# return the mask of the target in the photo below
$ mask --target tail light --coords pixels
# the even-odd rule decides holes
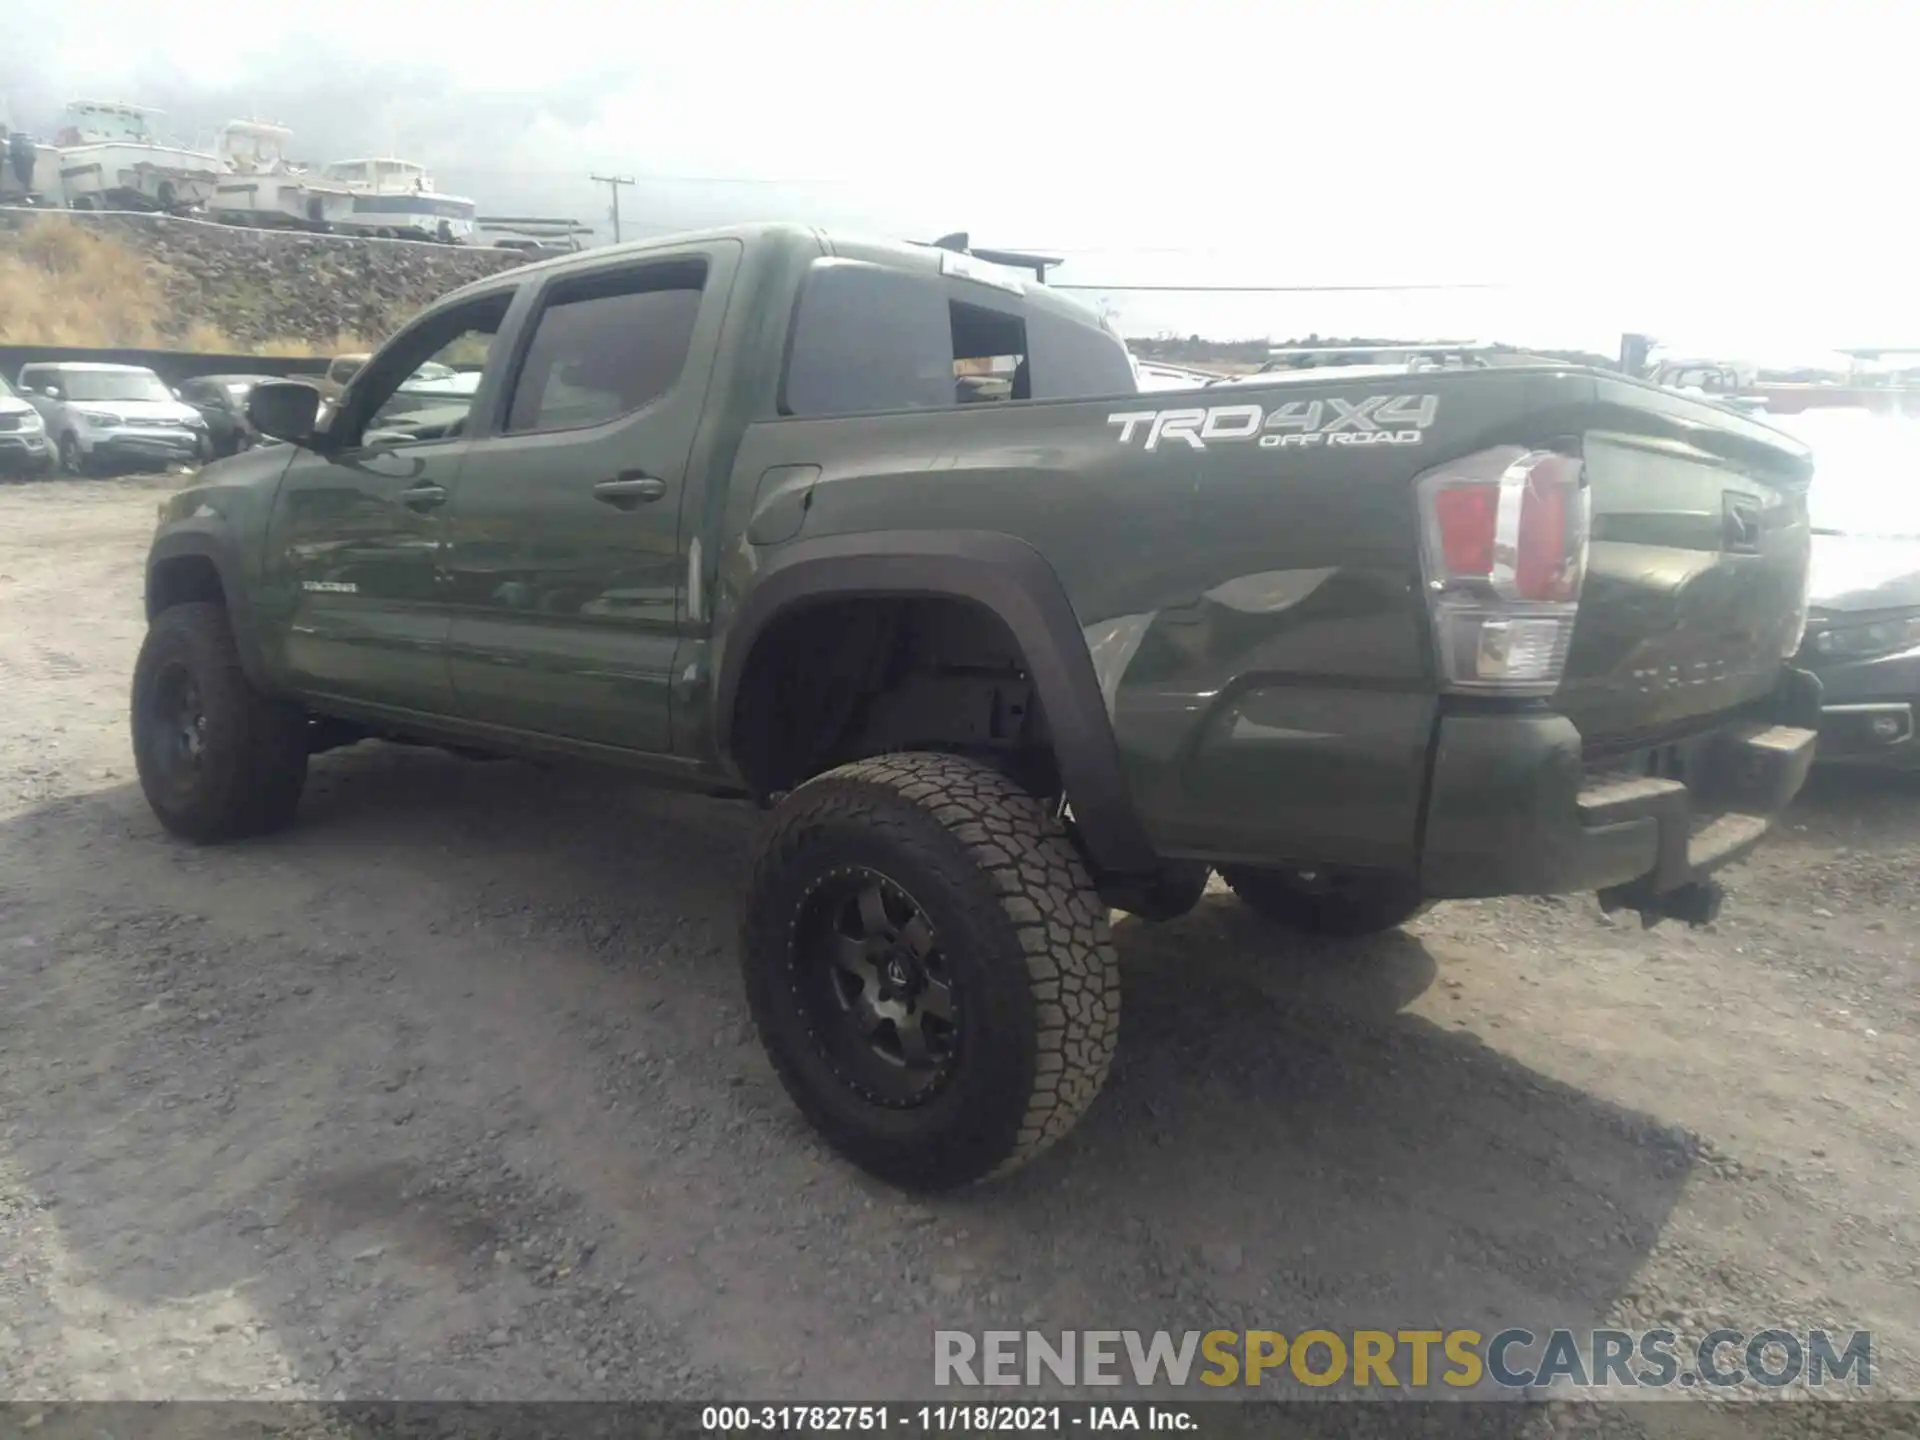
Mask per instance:
[[[1507,446],[1480,452],[1425,473],[1417,483],[1423,530],[1423,560],[1442,685],[1453,691],[1515,695],[1551,694],[1562,679],[1587,561],[1590,496],[1581,460],[1572,454]]]

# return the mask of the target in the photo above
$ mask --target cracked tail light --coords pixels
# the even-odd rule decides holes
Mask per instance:
[[[1417,482],[1423,533],[1422,558],[1441,681],[1448,690],[1513,695],[1547,695],[1557,688],[1565,668],[1586,567],[1591,497],[1580,458],[1560,451],[1507,446],[1479,452],[1428,471]]]

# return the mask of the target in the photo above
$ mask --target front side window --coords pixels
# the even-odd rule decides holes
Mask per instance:
[[[349,409],[364,419],[360,443],[389,447],[451,439],[464,433],[479,380],[493,357],[493,343],[512,298],[510,293],[500,293],[475,300],[435,316],[400,337],[370,361]],[[431,392],[410,390],[408,385],[421,366],[430,362],[475,374],[474,387]]]
[[[603,424],[642,409],[666,395],[678,382],[689,357],[705,279],[704,260],[659,263],[642,270],[559,282],[537,317],[509,409],[506,430],[511,433],[573,429]]]

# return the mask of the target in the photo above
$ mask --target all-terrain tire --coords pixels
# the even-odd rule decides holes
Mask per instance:
[[[1013,1171],[1067,1133],[1094,1100],[1108,1073],[1118,1033],[1120,977],[1106,912],[1078,853],[1050,809],[999,772],[963,757],[914,751],[850,763],[805,783],[779,803],[754,855],[743,915],[741,952],[746,992],[758,1032],[791,1099],[828,1141],[860,1167],[899,1185],[938,1190]],[[925,918],[957,1018],[950,1053],[923,1097],[904,1101],[865,1087],[861,1066],[850,1062],[831,1002],[820,1001],[819,964],[803,922],[830,886],[863,883],[872,876]]]
[[[297,705],[259,692],[245,676],[227,613],[219,603],[189,603],[165,609],[151,623],[136,663],[132,691],[131,718],[136,765],[148,803],[166,830],[197,843],[212,843],[266,832],[288,824],[297,806],[307,770],[306,717]]]
[[[1238,898],[1261,916],[1310,934],[1341,938],[1357,938],[1391,929],[1410,921],[1429,908],[1413,878],[1379,872],[1350,872],[1334,877],[1331,884],[1311,871],[1225,866],[1219,873]]]

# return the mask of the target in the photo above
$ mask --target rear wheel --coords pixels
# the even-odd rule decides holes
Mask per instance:
[[[172,833],[200,843],[232,839],[281,827],[291,819],[303,787],[307,763],[306,720],[299,707],[257,691],[245,676],[225,609],[215,603],[194,603],[168,608],[153,620],[135,666],[131,716],[136,765],[145,795],[158,820]]]
[[[1118,969],[1105,912],[1080,858],[1049,809],[995,770],[952,755],[907,752],[846,765],[804,784],[780,804],[755,855],[740,946],[747,993],[758,1031],[789,1095],[816,1128],[855,1164],[898,1184],[943,1189],[1017,1168],[1067,1132],[1091,1103],[1108,1073],[1118,1029]]]
[[[1428,908],[1413,878],[1384,872],[1320,868],[1259,868],[1228,866],[1219,872],[1238,898],[1262,916],[1306,932],[1334,937],[1359,937],[1391,929],[1410,921]]]

